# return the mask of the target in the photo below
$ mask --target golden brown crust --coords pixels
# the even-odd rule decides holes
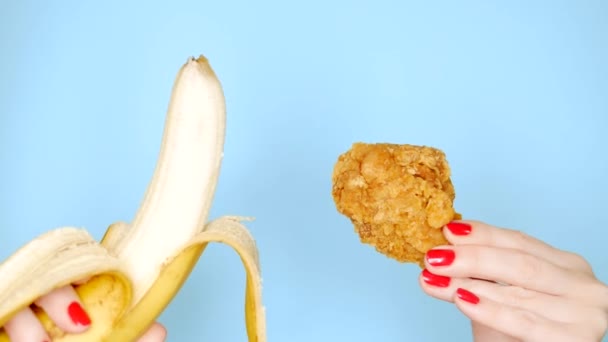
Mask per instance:
[[[450,221],[460,216],[454,212],[453,204],[455,193],[450,177],[450,169],[443,152],[431,147],[408,145],[355,143],[350,150],[340,156],[335,166],[332,178],[333,184],[332,194],[338,211],[351,219],[362,242],[375,246],[376,250],[401,262],[413,262],[423,265],[424,253],[435,246],[448,243],[443,236],[441,228]]]

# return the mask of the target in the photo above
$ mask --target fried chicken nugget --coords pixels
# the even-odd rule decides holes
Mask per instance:
[[[452,220],[460,218],[453,208],[455,193],[450,177],[450,169],[443,152],[434,148],[423,146],[388,144],[375,144],[355,143],[350,150],[339,156],[332,175],[333,186],[332,195],[338,211],[350,219],[359,235],[362,242],[374,246],[377,251],[401,262],[412,262],[424,267],[424,255],[430,249],[436,246],[448,243],[442,233],[442,227]]]

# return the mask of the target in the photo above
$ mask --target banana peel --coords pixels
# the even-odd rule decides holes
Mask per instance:
[[[207,222],[207,217],[217,182],[222,157],[225,131],[225,102],[219,81],[205,57],[196,59],[190,58],[179,72],[174,85],[167,115],[159,160],[143,201],[132,223],[117,222],[109,227],[101,241],[97,242],[86,230],[73,227],[63,227],[43,234],[21,248],[0,265],[0,327],[6,324],[14,314],[27,307],[32,307],[53,341],[134,341],[145,332],[169,304],[187,279],[209,242],[219,242],[230,246],[239,254],[247,274],[244,306],[247,334],[250,342],[266,342],[265,312],[262,301],[262,288],[259,258],[255,240],[242,222],[250,218],[226,216]],[[90,328],[82,334],[67,334],[57,328],[43,311],[31,305],[37,298],[57,288],[77,282],[82,279],[89,279],[75,288],[92,321]],[[0,342],[9,342],[7,334],[0,328]]]

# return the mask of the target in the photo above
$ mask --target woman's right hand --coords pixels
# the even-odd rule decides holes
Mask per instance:
[[[72,286],[66,286],[61,288],[57,289],[35,301],[35,305],[42,309],[57,326],[59,328],[68,333],[78,334],[86,331],[90,326],[91,322],[89,316],[83,308],[82,304],[77,294]],[[8,321],[3,327],[12,342],[50,342],[51,339],[34,313],[31,308],[27,307],[19,312]],[[137,342],[161,342],[165,341],[166,335],[166,331],[164,327],[158,323],[154,323],[142,337]]]
[[[496,227],[476,221],[461,221],[448,224],[443,233],[451,245],[437,247],[426,253],[425,268],[419,282],[426,293],[436,298],[452,302],[472,321],[475,341],[513,341],[540,342],[600,341],[608,330],[608,286],[597,279],[589,263],[581,256],[555,248],[544,242],[517,231]]]

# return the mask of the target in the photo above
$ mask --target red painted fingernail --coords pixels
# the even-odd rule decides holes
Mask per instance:
[[[463,222],[451,222],[446,225],[452,234],[459,236],[463,236],[468,235],[471,233],[472,229],[471,225]]]
[[[478,304],[480,300],[478,296],[477,296],[471,292],[461,288],[458,288],[456,292],[457,296],[464,301],[474,304]]]
[[[455,258],[455,254],[453,250],[449,249],[432,249],[427,252],[426,257],[429,264],[433,266],[446,266],[452,264]]]
[[[440,287],[448,287],[450,283],[451,279],[450,277],[436,275],[430,272],[426,269],[424,269],[422,273],[423,280],[428,284],[433,286]]]
[[[89,317],[80,304],[76,302],[72,302],[68,307],[68,313],[70,317],[74,324],[79,325],[88,326],[91,322]]]

